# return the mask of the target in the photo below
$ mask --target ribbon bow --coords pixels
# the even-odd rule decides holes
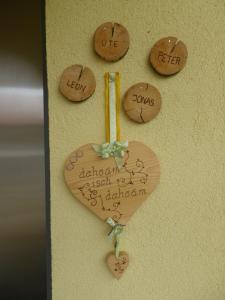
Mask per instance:
[[[110,216],[106,221],[106,223],[113,227],[112,228],[108,235],[109,238],[111,239],[115,238],[115,254],[118,259],[120,250],[119,248],[120,244],[120,240],[119,238],[123,231],[125,225],[119,224],[114,221]]]
[[[115,141],[111,143],[106,143],[98,145],[99,144],[93,144],[92,146],[96,153],[104,159],[106,159],[112,156],[114,157],[118,168],[120,169],[123,165],[124,162],[123,159],[125,152],[124,152],[128,147],[128,141],[122,142]]]

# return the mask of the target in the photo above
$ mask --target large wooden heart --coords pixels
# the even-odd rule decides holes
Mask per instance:
[[[113,157],[106,159],[99,157],[93,149],[91,144],[84,145],[72,153],[68,158],[65,165],[65,181],[69,189],[76,198],[104,221],[109,217],[121,224],[126,224],[132,215],[154,190],[159,181],[160,173],[159,162],[154,152],[145,145],[139,142],[133,141],[129,143],[128,149],[125,153],[124,160],[124,166],[119,170]]]

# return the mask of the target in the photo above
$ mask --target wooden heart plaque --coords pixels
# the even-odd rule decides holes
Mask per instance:
[[[107,264],[110,270],[114,276],[118,279],[123,275],[129,264],[129,257],[127,252],[121,251],[119,257],[117,258],[114,253],[110,253],[107,257]]]
[[[91,144],[86,144],[70,154],[66,162],[64,171],[65,181],[69,189],[77,199],[104,221],[110,216],[116,222],[125,225],[132,215],[154,190],[159,181],[160,175],[160,171],[158,159],[152,150],[142,143],[134,141],[131,141],[124,156],[124,164],[122,168],[118,170],[114,157],[104,159],[98,156]]]

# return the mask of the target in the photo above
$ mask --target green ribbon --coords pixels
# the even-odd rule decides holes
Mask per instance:
[[[114,244],[115,250],[115,255],[118,259],[120,251],[120,236],[122,233],[125,225],[119,224],[114,221],[110,216],[106,221],[106,223],[113,227],[112,228],[108,235],[109,238],[112,239],[114,238],[115,240],[115,246]]]
[[[106,159],[112,156],[114,157],[118,168],[120,169],[123,166],[124,162],[123,158],[125,153],[125,149],[126,151],[128,147],[128,141],[122,142],[115,141],[111,143],[106,143],[98,145],[99,144],[92,144],[93,149],[95,150],[98,155],[104,159]]]

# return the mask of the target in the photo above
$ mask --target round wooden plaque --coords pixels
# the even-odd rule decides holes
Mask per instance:
[[[111,22],[107,22],[99,26],[95,32],[94,37],[94,48],[97,54],[102,58],[107,61],[117,61],[123,57],[127,52],[129,48],[129,36],[128,32],[126,28],[120,24]]]
[[[96,87],[96,84],[95,77],[92,71],[88,67],[84,67],[81,65],[76,64],[69,67],[65,69],[61,77],[60,83],[59,84],[59,88],[61,92],[67,99],[75,102],[79,102],[85,100],[91,96],[94,92]]]
[[[156,42],[156,43],[152,48],[150,54],[150,62],[152,66],[159,74],[164,75],[171,75],[176,73],[182,70],[185,66],[188,54],[186,46],[183,42],[179,40],[175,37],[168,37],[161,39]]]
[[[161,104],[161,97],[160,93],[157,88],[147,83],[137,83],[128,89],[124,97],[123,106],[126,113],[129,118],[134,121],[138,123],[145,123],[151,120],[157,115],[160,110]]]

